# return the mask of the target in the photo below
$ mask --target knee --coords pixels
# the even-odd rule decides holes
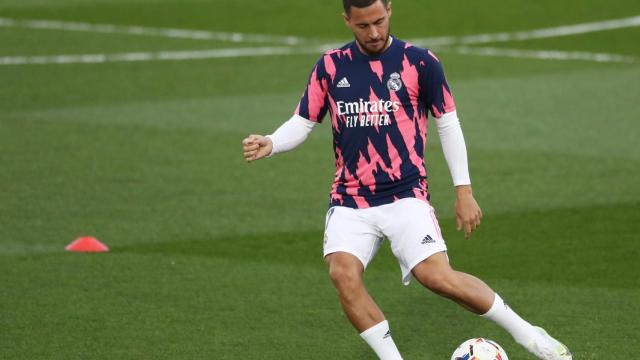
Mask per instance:
[[[329,264],[329,275],[334,285],[339,291],[357,288],[362,284],[362,273],[361,268],[356,265],[358,264],[349,263],[338,261],[334,261]]]

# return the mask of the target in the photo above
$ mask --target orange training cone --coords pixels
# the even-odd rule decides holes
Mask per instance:
[[[95,238],[93,237],[80,237],[75,240],[65,247],[66,250],[72,252],[108,252],[109,250],[107,246]]]

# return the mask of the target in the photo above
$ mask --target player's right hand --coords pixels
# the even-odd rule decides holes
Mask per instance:
[[[260,135],[255,135],[250,135],[242,141],[243,147],[244,157],[247,162],[252,162],[258,160],[267,156],[271,154],[273,146],[271,139],[267,137]]]

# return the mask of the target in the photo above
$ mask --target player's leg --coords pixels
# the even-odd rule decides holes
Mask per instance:
[[[382,230],[390,239],[393,251],[401,266],[404,284],[408,284],[412,276],[429,289],[456,302],[465,308],[495,322],[504,328],[521,344],[541,359],[570,360],[571,355],[561,355],[566,349],[555,340],[524,320],[502,302],[501,298],[488,286],[478,278],[451,268],[446,253],[446,246],[440,232],[433,208],[426,201],[411,198],[400,200],[389,206],[380,207],[381,218],[386,220],[382,225]]]
[[[449,298],[462,306],[495,322],[511,334],[516,341],[540,359],[551,360],[572,360],[571,354],[565,346],[547,334],[543,329],[533,326],[522,318],[504,303],[502,299],[481,280],[468,274],[453,270],[449,264],[446,254],[441,252],[433,255],[416,265],[412,271],[414,277],[423,285],[437,294]]]
[[[388,323],[385,319],[381,310],[369,294],[365,287],[362,276],[364,267],[360,260],[353,255],[345,252],[336,252],[326,256],[325,260],[329,267],[330,277],[337,291],[343,311],[362,337],[382,360],[401,360],[402,358],[391,336]]]
[[[482,281],[475,277],[465,273],[455,271],[450,267],[447,256],[444,252],[439,252],[424,260],[414,267],[412,271],[413,276],[424,286],[434,292],[442,296],[449,298],[465,308],[477,314],[483,314],[489,311],[494,301],[494,291]]]
[[[344,313],[356,329],[360,332],[362,332],[385,320],[383,313],[369,294],[365,287],[362,276],[364,271],[364,267],[358,258],[346,252],[336,252],[326,256],[325,260],[329,268],[329,275],[336,289]]]
[[[328,265],[330,278],[336,289],[344,313],[366,342],[382,360],[398,360],[402,358],[391,336],[388,323],[385,319],[383,313],[369,294],[363,282],[363,273],[367,265],[375,255],[382,240],[379,232],[366,221],[361,210],[339,207],[334,207],[328,212],[325,233],[324,250],[325,260]]]

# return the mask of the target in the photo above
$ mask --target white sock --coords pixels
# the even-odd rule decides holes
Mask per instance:
[[[391,336],[391,333],[389,329],[388,321],[385,320],[359,334],[375,352],[381,360],[403,360]]]
[[[515,340],[517,342],[521,345],[528,347],[533,339],[534,339],[540,335],[535,328],[529,323],[523,319],[517,314],[506,304],[504,302],[500,296],[496,293],[493,305],[489,311],[481,316],[495,322],[509,332]]]

